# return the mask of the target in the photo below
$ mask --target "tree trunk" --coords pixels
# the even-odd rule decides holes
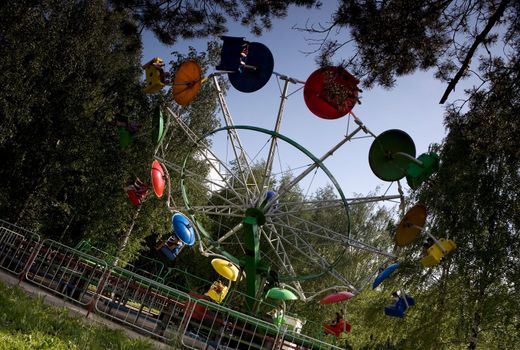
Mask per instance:
[[[36,189],[32,191],[31,192],[25,201],[22,209],[18,215],[18,216],[14,224],[17,225],[22,220],[29,205],[36,191]]]
[[[49,160],[47,164],[42,170],[40,175],[33,183],[33,189],[29,194],[25,201],[22,209],[17,218],[15,222],[15,225],[19,225],[18,224],[23,218],[33,198],[41,188],[43,183],[43,181],[46,177],[48,169],[49,169],[52,162]]]
[[[123,238],[123,240],[120,246],[116,255],[116,258],[113,265],[117,266],[118,261],[121,254],[124,250],[128,243],[130,236],[132,232],[141,209],[141,206],[139,206],[136,211],[134,215],[130,226]]]
[[[481,320],[481,316],[479,312],[475,311],[471,328],[471,332],[469,340],[468,349],[469,350],[475,350],[477,346],[477,339],[479,331],[478,331],[480,324]]]

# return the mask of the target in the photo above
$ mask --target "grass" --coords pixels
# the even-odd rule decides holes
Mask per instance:
[[[132,339],[119,330],[113,330],[84,318],[71,316],[67,309],[51,306],[44,303],[42,299],[35,299],[30,297],[17,287],[8,287],[0,282],[0,349],[19,350],[32,349],[73,350],[71,349],[112,350],[138,349],[140,350],[153,349],[152,345],[148,340]]]

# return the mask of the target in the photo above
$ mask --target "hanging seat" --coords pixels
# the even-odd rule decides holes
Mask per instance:
[[[430,267],[435,266],[440,263],[444,256],[448,253],[456,249],[456,245],[454,241],[447,239],[443,239],[439,239],[439,244],[443,247],[446,252],[444,252],[438,244],[434,244],[428,248],[427,253],[421,260],[421,264],[425,267]]]
[[[210,298],[219,304],[223,302],[229,290],[228,286],[226,286],[220,281],[214,281],[212,285],[209,290],[205,295],[209,296]]]
[[[155,57],[147,63],[142,66],[145,71],[146,76],[145,80],[145,84],[144,93],[155,93],[161,90],[165,85],[161,79],[161,75],[164,74],[162,70],[155,65],[164,64],[162,59],[159,57]]]
[[[350,333],[351,329],[351,325],[348,320],[341,319],[336,325],[324,324],[324,330],[325,334],[331,334],[335,336],[336,338],[340,338],[342,332]]]
[[[415,301],[412,296],[407,295],[404,297],[399,297],[399,298],[395,304],[389,305],[385,307],[384,311],[385,315],[389,316],[402,318],[404,317],[409,306],[411,306],[415,305]]]

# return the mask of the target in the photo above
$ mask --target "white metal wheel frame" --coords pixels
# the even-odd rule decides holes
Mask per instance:
[[[193,144],[192,154],[187,156],[184,165],[172,163],[160,156],[156,156],[168,169],[183,173],[182,187],[184,207],[174,208],[189,213],[196,225],[200,251],[207,256],[239,257],[245,254],[241,229],[245,210],[252,207],[262,207],[267,222],[259,228],[262,257],[277,271],[281,281],[296,291],[303,300],[310,299],[320,291],[309,293],[302,285],[303,281],[326,275],[333,276],[341,286],[357,293],[377,271],[366,271],[363,281],[353,279],[340,270],[346,257],[353,251],[367,252],[374,260],[381,261],[395,258],[388,251],[351,238],[348,211],[348,204],[363,203],[401,198],[399,194],[346,199],[336,180],[322,162],[361,132],[374,136],[357,117],[352,116],[357,126],[319,159],[297,143],[278,133],[280,126],[289,83],[302,83],[295,79],[279,76],[285,83],[282,93],[279,110],[273,131],[250,126],[235,126],[215,76],[212,80],[219,93],[219,99],[224,117],[225,127],[215,130],[204,136],[196,135],[171,108],[167,110],[173,122],[184,131]],[[207,165],[209,174],[189,163],[193,154]],[[272,191],[271,198],[266,200],[267,191]]]

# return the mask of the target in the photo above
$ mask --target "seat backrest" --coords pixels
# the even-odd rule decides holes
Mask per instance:
[[[346,320],[342,319],[338,322],[337,327],[340,333],[344,331],[348,333],[350,333],[351,328],[351,324]]]
[[[324,326],[326,331],[326,333],[333,334],[337,337],[339,337],[341,333],[345,331],[345,332],[350,333],[351,328],[351,324],[343,319],[341,319],[337,324],[333,325],[326,325]]]
[[[403,311],[405,311],[407,309],[407,305],[405,301],[404,297],[399,297],[398,301],[395,303],[395,307],[400,310]]]
[[[228,287],[224,285],[220,282],[219,281],[215,281],[212,285],[209,290],[206,294],[208,296],[213,300],[218,303],[221,303],[225,298],[228,292]]]
[[[223,43],[221,51],[220,62],[216,67],[217,70],[224,70],[235,71],[239,69],[240,63],[240,54],[242,50],[243,45],[247,42],[241,37],[236,37],[222,36]]]

